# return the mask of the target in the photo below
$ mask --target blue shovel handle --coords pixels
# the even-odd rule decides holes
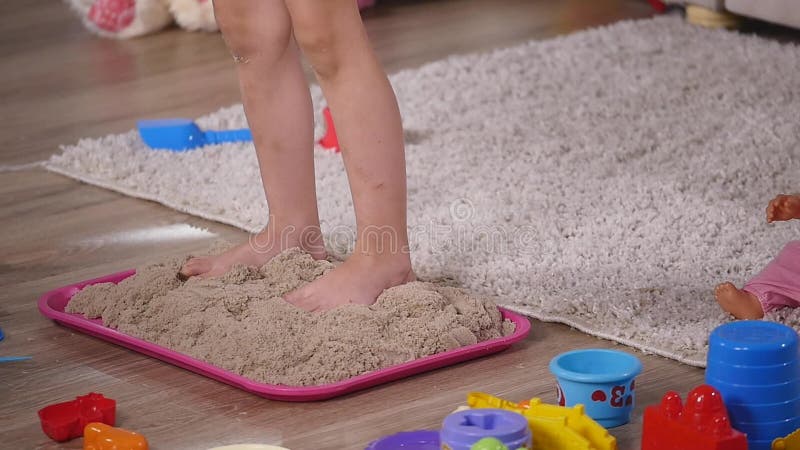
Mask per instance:
[[[29,360],[33,358],[29,356],[20,356],[18,357],[0,357],[0,363],[12,362]]]
[[[252,135],[250,129],[244,128],[246,129],[225,130],[219,131],[209,130],[205,131],[205,136],[207,144],[218,144],[236,142],[245,142],[252,141]]]

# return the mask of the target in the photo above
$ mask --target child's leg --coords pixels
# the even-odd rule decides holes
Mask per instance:
[[[344,303],[371,304],[384,289],[415,279],[411,268],[406,223],[406,176],[402,125],[396,100],[386,75],[371,49],[355,0],[284,0],[290,13],[297,42],[313,68],[330,107],[337,129],[355,208],[358,237],[354,253],[339,267],[320,279],[288,295],[287,300],[308,310],[325,309]]]
[[[285,248],[299,246],[310,252],[315,258],[323,258],[325,254],[320,234],[315,189],[313,158],[313,116],[310,95],[292,33],[290,16],[282,0],[222,0],[214,3],[217,21],[236,62],[245,111],[253,135],[264,187],[268,201],[270,214],[269,222],[266,229],[243,244],[215,257],[194,258],[187,262],[181,271],[185,276],[199,275],[212,276],[222,274],[235,264],[260,266]]]
[[[724,310],[741,319],[750,319],[761,318],[765,312],[784,307],[800,307],[800,241],[791,241],[782,250],[757,276],[752,279],[740,290],[730,283],[724,283],[717,287],[716,293],[718,301]]]

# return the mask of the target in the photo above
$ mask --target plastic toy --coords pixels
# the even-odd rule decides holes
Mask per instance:
[[[32,359],[32,357],[28,356],[18,356],[14,357],[0,357],[0,363],[12,362],[23,361]]]
[[[115,38],[130,38],[156,32],[166,27],[174,21],[187,30],[195,30],[214,31],[218,29],[215,19],[211,0],[69,0],[67,2],[82,20],[89,30],[101,36]]]
[[[215,19],[211,0],[67,0],[71,7],[81,18],[88,29],[102,36],[116,38],[130,38],[156,32],[166,27],[174,21],[182,28],[193,31],[214,31],[218,29]],[[356,0],[361,9],[374,5],[375,0]]]
[[[660,404],[647,407],[645,411],[641,450],[748,450],[748,443],[745,435],[731,427],[722,397],[716,389],[707,385],[701,385],[691,391],[684,406],[678,393],[671,391],[665,394]]]
[[[329,108],[325,107],[323,110],[323,115],[326,126],[326,131],[324,136],[318,141],[319,145],[326,149],[337,153],[341,150],[339,146],[337,134],[334,125],[331,113]]]
[[[89,393],[74,400],[47,406],[38,412],[42,428],[46,435],[57,442],[62,442],[82,436],[86,425],[92,422],[101,422],[113,426],[115,421],[116,402],[97,393]]]
[[[154,149],[162,149],[174,151],[185,151],[208,145],[232,142],[243,142],[252,141],[252,135],[249,129],[240,129],[223,131],[201,130],[197,124],[189,119],[176,118],[172,119],[142,120],[137,123],[138,131],[145,144]]]
[[[472,409],[451,414],[444,419],[440,435],[441,447],[453,450],[470,450],[473,445],[485,438],[490,437],[498,440],[507,447],[514,450],[532,448],[532,437],[526,418],[520,414],[512,411],[500,409]]]
[[[772,444],[771,450],[800,450],[800,428],[792,433],[785,437],[778,438],[773,441]]]
[[[665,3],[661,0],[649,0],[650,4],[657,13],[663,13],[665,12],[667,8]]]
[[[557,378],[557,389],[559,405],[565,406],[584,405],[586,413],[604,427],[610,428],[622,425],[628,422],[635,403],[634,398],[634,378],[642,371],[642,365],[636,357],[621,351],[602,349],[584,349],[563,353],[552,359],[549,365],[550,370]]]
[[[706,376],[706,383],[717,389],[725,402],[732,426],[747,435],[750,450],[770,450],[774,439],[787,435],[800,427],[800,360],[798,335],[792,328],[774,322],[752,321],[740,321],[721,325],[710,334]]]
[[[516,412],[522,414],[527,420],[532,433],[533,441],[533,449],[540,450],[617,450],[616,439],[604,428],[585,414],[584,405],[577,405],[571,408],[541,403],[540,398],[533,398],[528,401],[516,403],[479,392],[468,393],[467,402],[471,408],[498,408]]]
[[[208,450],[290,450],[285,448],[270,445],[256,444],[236,444],[234,445],[230,445],[219,447],[215,447]]]
[[[715,296],[721,308],[738,319],[760,319],[767,312],[785,307],[800,307],[800,241],[791,241],[785,245],[781,252],[757,275],[745,284],[742,289],[737,289],[735,285],[729,282],[719,284],[715,290]],[[778,195],[769,202],[766,212],[767,223],[800,219],[800,194],[793,195]]]
[[[7,357],[0,357],[0,363],[12,362],[21,361],[32,359],[32,357],[28,356],[11,356]],[[0,341],[2,341],[3,340],[5,336],[1,328],[0,331]]]
[[[418,430],[399,433],[384,437],[371,443],[365,450],[396,450],[400,449],[407,450],[441,450],[439,435],[439,431],[427,430]]]
[[[488,438],[484,438],[473,444],[470,450],[510,450],[501,441],[495,438],[490,437]]]
[[[509,320],[515,324],[515,331],[510,335],[459,348],[371,372],[335,383],[318,386],[291,386],[260,383],[221,368],[126,334],[79,315],[65,313],[65,308],[74,294],[87,285],[110,282],[115,283],[135,274],[133,269],[62,287],[44,294],[38,301],[39,311],[45,316],[61,324],[93,336],[137,351],[266,398],[287,401],[312,401],[328,399],[412,375],[499,352],[524,339],[530,331],[531,325],[527,318],[499,307],[503,320]]]
[[[83,450],[148,450],[148,443],[144,436],[140,434],[120,428],[116,428],[103,423],[95,423],[88,423],[84,430],[84,439]]]

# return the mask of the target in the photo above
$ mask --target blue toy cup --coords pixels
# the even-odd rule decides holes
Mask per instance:
[[[706,375],[706,383],[716,388],[721,394],[725,403],[733,403],[745,405],[758,405],[770,403],[779,403],[800,397],[800,379],[792,381],[776,384],[752,385],[742,385],[722,382]]]
[[[771,441],[777,438],[786,436],[791,433],[800,428],[800,417],[795,417],[783,421],[748,423],[743,422],[737,424],[735,428],[743,433],[747,434],[748,441],[752,440],[756,441],[767,440]]]
[[[800,416],[800,397],[795,399],[783,402],[760,404],[747,404],[727,403],[726,406],[732,423],[738,423],[742,422],[749,423],[753,423],[762,421],[767,422],[779,421]]]
[[[550,371],[557,377],[558,387],[559,405],[570,407],[579,404],[583,404],[587,415],[604,427],[611,428],[622,425],[628,422],[635,403],[634,379],[642,370],[642,363],[634,356],[621,351],[602,349],[584,349],[563,353],[552,359],[549,365]]]
[[[532,449],[532,436],[527,419],[521,415],[517,413],[500,409],[471,409],[451,414],[445,418],[440,434],[441,447],[453,450],[470,450],[471,446],[483,438],[493,437],[499,440],[510,450],[516,450],[522,448]]]
[[[795,330],[779,323],[762,321],[737,321],[718,326],[710,335],[709,340],[708,365],[711,366],[718,362],[731,365],[748,366],[755,366],[776,365],[794,362],[799,359],[798,348],[798,336]]]
[[[748,440],[748,450],[772,450],[772,440]]]
[[[756,366],[740,365],[726,364],[728,363],[717,361],[709,361],[706,370],[706,376],[723,382],[735,384],[750,385],[776,384],[800,379],[800,365],[797,360],[780,364]]]

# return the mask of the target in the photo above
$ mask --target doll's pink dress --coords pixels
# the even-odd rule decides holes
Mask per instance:
[[[800,307],[800,241],[790,241],[781,251],[761,272],[747,283],[742,289],[755,295],[760,300],[764,313],[784,307]]]

